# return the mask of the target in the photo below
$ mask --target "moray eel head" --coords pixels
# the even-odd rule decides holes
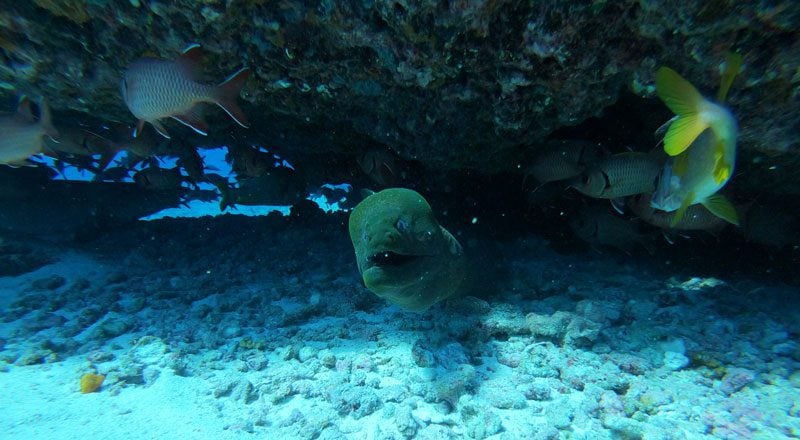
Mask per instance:
[[[350,236],[354,246],[358,267],[366,287],[379,296],[407,310],[418,311],[427,309],[430,305],[455,293],[463,276],[463,251],[457,240],[445,229],[438,224],[427,201],[415,191],[401,188],[391,188],[372,195],[363,200],[352,212],[349,223]]]

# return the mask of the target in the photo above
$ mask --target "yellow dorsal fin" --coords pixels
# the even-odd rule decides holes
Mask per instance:
[[[716,216],[734,225],[739,226],[740,224],[738,214],[734,206],[725,197],[720,194],[714,194],[702,201],[703,206]]]
[[[715,164],[713,174],[714,179],[716,184],[720,184],[726,181],[731,176],[731,166],[728,162],[724,160],[725,156],[724,147],[724,141],[718,140],[715,146],[714,154]]]
[[[667,67],[660,67],[656,75],[656,87],[658,95],[664,102],[678,117],[670,125],[664,139],[664,151],[671,156],[675,156],[686,150],[697,137],[707,128],[708,124],[700,117],[699,109],[704,100],[702,96],[692,85],[673,70]]]
[[[694,196],[694,192],[689,192],[676,212],[670,223],[670,227],[672,228],[676,227],[684,216],[688,208],[693,202]]]
[[[717,95],[717,102],[724,103],[731,85],[735,77],[741,70],[743,60],[740,54],[732,52],[728,52],[726,55],[725,68],[722,75],[719,89]]]

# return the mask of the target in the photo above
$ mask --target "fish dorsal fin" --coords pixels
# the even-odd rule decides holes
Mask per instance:
[[[675,71],[667,67],[660,67],[656,75],[656,87],[658,95],[677,117],[670,125],[664,138],[664,151],[671,156],[675,156],[686,150],[691,144],[707,127],[707,123],[700,116],[699,109],[704,100],[701,94],[695,89],[693,85],[683,78]]]
[[[192,43],[182,52],[177,61],[186,74],[190,76],[193,80],[199,78],[200,67],[203,60],[203,54],[200,45],[196,43]]]
[[[703,206],[716,216],[728,222],[737,226],[740,225],[738,213],[731,202],[721,194],[714,194],[702,201]]]
[[[725,67],[722,76],[719,89],[717,95],[717,101],[721,103],[725,101],[731,85],[736,76],[741,70],[743,60],[740,54],[732,52],[728,52],[726,55]]]
[[[27,122],[34,122],[34,117],[31,109],[31,105],[30,100],[27,96],[23,95],[20,98],[16,114],[18,118]]]

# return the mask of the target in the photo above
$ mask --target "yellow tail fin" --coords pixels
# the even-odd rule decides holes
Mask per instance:
[[[686,150],[691,144],[709,125],[701,118],[698,110],[704,99],[700,93],[692,85],[673,70],[667,67],[660,67],[656,74],[656,87],[658,95],[664,103],[679,117],[671,123],[664,139],[664,151],[671,156],[675,156]]]

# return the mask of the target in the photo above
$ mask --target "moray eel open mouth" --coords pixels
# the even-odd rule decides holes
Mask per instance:
[[[395,266],[399,266],[414,262],[423,257],[420,255],[411,255],[401,254],[391,251],[381,251],[371,254],[368,258],[368,263],[373,266],[384,267]]]
[[[412,190],[401,188],[390,188],[368,196],[354,208],[348,221],[348,229],[355,251],[357,264],[365,287],[380,297],[407,310],[422,311],[439,301],[455,294],[461,284],[464,272],[463,249],[456,239],[436,221],[430,206],[420,194]]]

